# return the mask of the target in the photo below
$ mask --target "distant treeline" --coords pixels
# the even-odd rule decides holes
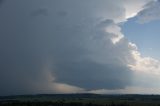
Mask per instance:
[[[55,94],[51,95],[47,94],[49,95],[28,95],[10,96],[4,96],[6,97],[1,96],[0,99],[0,106],[160,106],[160,95],[106,95],[88,94]]]
[[[113,102],[110,104],[100,104],[88,103],[74,102],[67,102],[69,103],[65,102],[17,102],[19,101],[15,102],[16,101],[12,102],[2,102],[1,101],[0,106],[130,106],[130,105],[125,103],[117,104]]]

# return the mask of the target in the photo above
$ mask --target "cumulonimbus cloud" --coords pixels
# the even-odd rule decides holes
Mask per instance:
[[[133,7],[132,3],[126,3],[126,0],[122,0],[118,3],[112,0],[59,0],[48,1],[44,0],[34,0],[36,1],[28,0],[29,1],[21,0],[6,2],[14,5],[4,7],[1,13],[3,17],[0,20],[1,50],[4,51],[0,53],[1,58],[0,63],[0,87],[0,94],[6,94],[48,92],[82,92],[86,90],[107,89],[123,89],[132,85],[133,75],[133,71],[140,71],[140,66],[145,66],[146,59],[151,66],[154,60],[157,63],[154,58],[149,60],[140,56],[136,45],[128,41],[122,33],[119,23],[126,21],[129,18],[135,16],[132,14],[138,13],[146,3],[147,3],[151,0],[135,0],[134,5],[136,5],[135,10],[129,11],[131,7]],[[14,90],[10,89],[14,85]],[[47,7],[44,10],[43,7]],[[13,17],[11,18],[5,18],[7,17]]]

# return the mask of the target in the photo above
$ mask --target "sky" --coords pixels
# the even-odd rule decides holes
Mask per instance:
[[[145,56],[150,56],[155,58],[160,59],[160,54],[159,56],[160,49],[157,47],[159,46],[160,32],[159,28],[160,26],[160,22],[159,20],[155,20],[151,22],[142,24],[139,24],[136,20],[138,19],[135,17],[130,19],[123,25],[122,26],[122,31],[129,41],[135,42],[138,47],[140,52]]]
[[[159,38],[160,30],[159,32],[160,20],[160,0],[79,0],[0,0],[0,50],[1,48],[0,57],[0,95],[10,95],[33,94],[41,94],[45,93],[49,94],[58,93],[87,93],[110,94],[160,94],[160,71]]]

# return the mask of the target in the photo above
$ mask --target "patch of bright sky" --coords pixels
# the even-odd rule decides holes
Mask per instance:
[[[130,19],[122,25],[122,31],[128,40],[134,43],[138,46],[140,52],[141,52],[143,56],[146,56],[153,57],[160,60],[160,21],[153,21],[148,23],[140,24],[137,22],[135,21],[137,20],[136,17]]]

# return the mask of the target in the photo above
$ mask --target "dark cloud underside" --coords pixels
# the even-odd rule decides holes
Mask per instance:
[[[125,11],[122,4],[115,2],[112,0],[56,0],[49,1],[43,0],[8,0],[0,13],[2,17],[0,17],[0,50],[1,48],[0,57],[0,95],[5,94],[21,94],[30,92],[33,93],[43,90],[48,90],[49,86],[55,83],[62,83],[83,88],[87,90],[98,89],[120,89],[130,85],[132,80],[132,72],[128,66],[128,59],[131,63],[133,60],[131,52],[133,48],[129,46],[129,42],[123,37],[115,44],[112,39],[121,36],[120,27],[114,22],[123,18],[125,14]],[[48,71],[54,80],[49,80]],[[54,86],[51,90],[54,92]],[[0,0],[0,3],[4,1]]]

